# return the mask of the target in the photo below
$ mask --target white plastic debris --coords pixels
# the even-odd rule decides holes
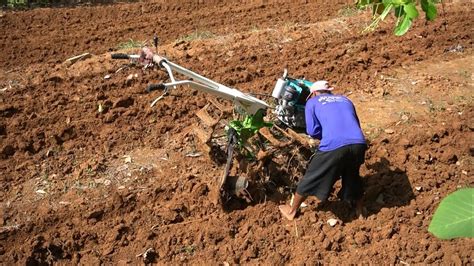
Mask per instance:
[[[422,187],[421,186],[417,186],[416,185],[415,190],[420,191],[422,190]]]
[[[47,192],[41,189],[35,191],[37,192],[35,193],[40,194],[46,194]]]
[[[334,227],[338,222],[338,220],[333,218],[331,218],[327,220],[327,223],[332,227]]]
[[[188,153],[187,152],[186,157],[198,157],[202,156],[202,153],[198,152],[190,152],[192,153]]]
[[[105,74],[104,79],[110,79],[111,77],[111,75],[106,75]]]

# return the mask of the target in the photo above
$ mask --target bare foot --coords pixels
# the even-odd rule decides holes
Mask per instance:
[[[291,221],[292,220],[294,219],[296,212],[297,211],[291,212],[291,206],[287,205],[280,205],[279,208],[280,211],[284,217]]]

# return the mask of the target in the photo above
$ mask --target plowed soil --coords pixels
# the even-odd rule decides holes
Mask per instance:
[[[69,8],[36,9],[27,11],[1,11],[0,20],[0,264],[137,264],[148,262],[163,264],[317,264],[364,263],[387,264],[442,263],[459,265],[472,263],[473,239],[439,240],[427,231],[432,215],[442,198],[459,188],[473,186],[474,121],[473,104],[472,4],[468,1],[446,4],[436,21],[427,23],[420,18],[404,37],[393,36],[391,19],[382,23],[375,32],[361,34],[370,21],[370,12],[355,11],[346,1],[247,1],[187,1],[181,0]],[[335,197],[323,208],[310,198],[293,223],[283,220],[276,206],[288,200],[293,184],[285,184],[282,180],[297,181],[303,173],[301,168],[281,172],[261,165],[267,180],[263,198],[249,203],[238,201],[235,208],[224,210],[210,200],[211,183],[224,171],[222,162],[211,157],[188,132],[199,120],[195,113],[207,104],[211,96],[185,87],[174,90],[151,108],[150,104],[160,92],[145,93],[146,85],[167,80],[164,71],[121,66],[126,62],[112,61],[109,54],[135,42],[150,43],[154,33],[161,39],[158,51],[170,60],[216,81],[246,92],[268,95],[285,67],[293,77],[330,80],[338,93],[348,95],[354,101],[366,136],[370,143],[362,173],[366,189],[365,204],[368,213],[365,218],[355,219]],[[92,56],[71,65],[64,63],[66,59],[87,52]],[[289,164],[294,156],[284,154],[271,160]],[[330,217],[339,220],[333,228],[326,223]]]

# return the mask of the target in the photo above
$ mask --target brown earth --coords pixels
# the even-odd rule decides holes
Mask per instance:
[[[443,197],[459,188],[473,186],[473,108],[472,3],[448,3],[435,22],[418,21],[404,37],[393,37],[390,20],[376,31],[365,35],[360,32],[369,22],[368,14],[354,10],[343,1],[329,5],[321,1],[242,1],[238,4],[222,1],[179,1],[175,4],[159,1],[91,7],[44,9],[0,13],[0,183],[0,264],[44,263],[107,264],[143,263],[143,252],[151,248],[149,260],[161,264],[193,264],[214,263],[225,264],[374,263],[378,264],[437,263],[472,264],[472,239],[439,240],[427,231],[432,215]],[[291,76],[330,80],[338,90],[354,99],[370,146],[363,169],[368,214],[365,219],[354,219],[336,199],[324,207],[317,207],[311,198],[294,223],[282,220],[277,205],[288,199],[292,187],[281,180],[298,180],[303,170],[281,172],[263,165],[269,182],[264,187],[265,198],[224,211],[210,201],[210,185],[223,171],[222,163],[207,156],[186,132],[199,120],[194,114],[207,103],[210,96],[187,88],[179,88],[150,108],[150,103],[160,93],[144,93],[145,85],[167,79],[163,72],[130,67],[117,72],[122,62],[111,61],[109,53],[128,40],[148,41],[155,32],[160,38],[160,52],[172,61],[224,84],[249,92],[270,94],[275,82],[286,66]],[[93,57],[70,65],[64,64],[65,59],[85,52],[93,53]],[[293,157],[287,154],[271,160],[290,163]],[[325,222],[336,217],[340,222],[333,228]],[[138,74],[136,78],[126,81],[128,74]],[[201,151],[202,156],[188,156]]]

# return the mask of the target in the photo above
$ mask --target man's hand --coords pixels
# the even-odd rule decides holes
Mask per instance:
[[[140,55],[139,62],[145,65],[149,65],[149,64],[153,63],[153,58],[154,54],[152,50],[150,48],[144,47],[140,53]]]

